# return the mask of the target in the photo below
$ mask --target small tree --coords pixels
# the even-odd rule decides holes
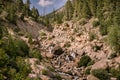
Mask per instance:
[[[39,13],[37,9],[34,7],[33,7],[31,11],[32,13],[31,12],[33,19],[34,17],[35,21],[37,21],[39,17]]]
[[[116,52],[120,52],[120,28],[117,26],[112,26],[110,29],[108,36],[108,41],[110,45]]]
[[[94,69],[96,70],[92,70],[92,75],[93,75],[101,80],[110,80],[108,79],[109,77],[108,72],[103,69]]]
[[[91,60],[92,59],[88,56],[84,56],[82,57],[81,58],[79,62],[78,65],[80,67],[84,66],[85,68],[87,65]]]
[[[65,20],[69,20],[73,17],[73,13],[74,9],[70,0],[68,0],[66,4],[65,5],[65,17],[64,15],[65,19]]]

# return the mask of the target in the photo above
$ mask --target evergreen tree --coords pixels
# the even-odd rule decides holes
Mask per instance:
[[[90,18],[91,14],[90,7],[89,9],[88,2],[87,1],[83,1],[82,14],[83,18]]]
[[[89,3],[92,15],[95,16],[96,16],[97,6],[97,0],[90,0]]]
[[[74,10],[72,4],[70,0],[68,0],[65,5],[65,16],[64,16],[66,20],[70,20],[73,16],[73,12]]]
[[[38,20],[39,14],[38,10],[34,7],[33,7],[31,11],[32,16],[35,20],[36,22]]]
[[[17,0],[15,1],[16,5],[16,10],[20,12],[22,9],[22,8],[24,5],[22,0]]]
[[[116,25],[120,25],[120,2],[118,1],[116,1],[116,8],[114,16],[114,22]]]
[[[30,0],[27,0],[23,7],[23,11],[21,11],[25,14],[23,15],[29,16],[30,14],[30,3],[31,5]]]
[[[8,4],[7,7],[6,12],[7,10],[8,14],[7,19],[12,23],[16,24],[16,15],[15,4]]]
[[[110,45],[116,52],[120,52],[120,30],[119,26],[114,25],[113,27],[112,25],[108,35],[108,40]]]

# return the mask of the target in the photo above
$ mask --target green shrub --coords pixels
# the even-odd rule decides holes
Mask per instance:
[[[96,34],[91,32],[89,34],[89,40],[92,41],[96,38]]]
[[[114,50],[114,51],[119,52],[120,52],[120,30],[119,26],[111,26],[111,27],[108,34],[108,41],[110,45]]]
[[[110,72],[112,76],[112,77],[116,77],[118,79],[116,80],[120,80],[120,69],[118,69],[110,68]]]
[[[100,32],[100,34],[103,36],[108,34],[107,28],[106,24],[105,26],[103,22],[100,26],[100,30],[99,28]]]
[[[99,21],[96,21],[96,20],[92,22],[93,27],[98,27],[96,26],[100,25]]]
[[[32,58],[38,58],[40,61],[42,58],[42,56],[39,50],[35,49],[31,49],[29,53],[29,56]]]
[[[3,67],[5,64],[6,66],[6,64],[8,61],[9,60],[8,57],[3,49],[0,48],[0,67]]]
[[[50,70],[50,71],[55,72],[55,69],[51,66],[46,67]]]
[[[14,47],[16,50],[17,57],[18,56],[28,56],[29,52],[29,48],[27,44],[23,41],[19,40],[14,40]]]
[[[94,47],[93,45],[93,50],[96,52],[101,49],[102,46],[95,45]]]
[[[21,57],[16,57],[16,62],[18,69],[17,67],[17,72],[18,70],[20,74],[25,77],[28,76],[28,75],[31,71],[30,66],[26,61],[25,63],[25,58]]]
[[[101,80],[109,80],[109,76],[107,71],[103,69],[94,69],[96,70],[92,70],[92,75],[93,75]]]
[[[85,71],[85,74],[88,75],[90,74],[91,68],[87,68]]]
[[[15,29],[14,27],[14,32],[17,32],[17,34],[20,30],[19,26],[18,28],[17,26]]]
[[[110,56],[111,59],[117,57],[117,54],[116,53],[112,53]]]
[[[82,18],[79,22],[80,25],[85,25],[87,22],[88,21],[84,18]]]
[[[8,40],[4,41],[3,46],[3,47],[8,55],[11,57],[20,56],[27,56],[29,53],[29,48],[27,44],[23,41],[22,40],[14,39],[11,37],[9,37]]]
[[[82,66],[86,67],[87,65],[91,60],[92,59],[88,56],[82,56],[80,59],[79,63],[78,64],[79,67],[83,67]]]
[[[17,34],[20,36],[24,36],[24,33],[21,31],[20,30]]]
[[[29,44],[33,44],[33,42],[32,37],[29,37],[28,42]]]
[[[88,66],[93,65],[95,63],[93,60],[91,61],[86,65]]]
[[[0,80],[4,80],[4,75],[0,73]]]
[[[42,71],[43,76],[44,75],[48,75],[48,71],[44,69]]]
[[[40,36],[43,37],[41,36],[46,36],[46,33],[44,32],[40,32]]]
[[[58,74],[57,74],[54,76],[55,80],[62,80],[61,76]]]
[[[70,47],[71,46],[70,42],[66,42],[64,45],[64,47]]]

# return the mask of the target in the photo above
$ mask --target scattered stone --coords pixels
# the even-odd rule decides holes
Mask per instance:
[[[117,78],[111,77],[110,80],[117,80]]]

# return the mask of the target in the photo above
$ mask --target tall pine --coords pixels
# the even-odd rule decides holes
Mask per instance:
[[[73,16],[73,12],[74,10],[72,4],[70,0],[68,0],[65,5],[65,17],[64,15],[65,20],[71,20]]]

